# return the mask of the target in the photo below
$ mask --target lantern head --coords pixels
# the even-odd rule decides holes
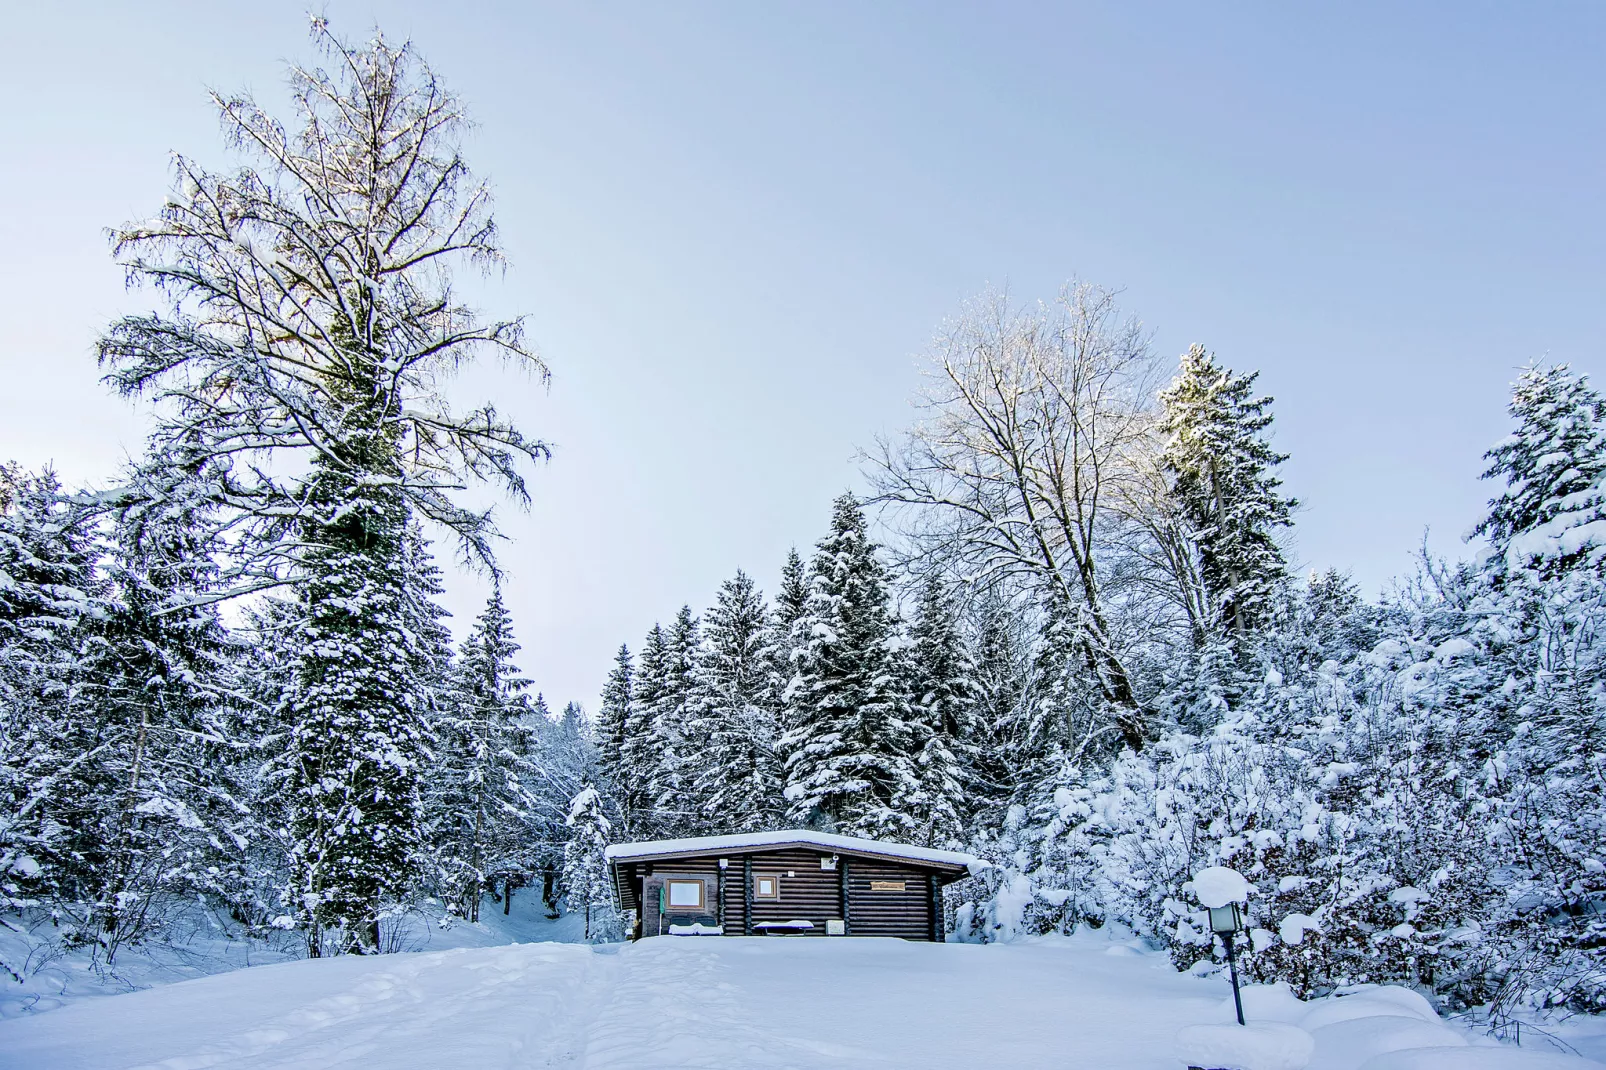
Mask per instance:
[[[1211,930],[1218,934],[1229,934],[1239,931],[1244,927],[1242,914],[1239,904],[1235,902],[1231,902],[1223,906],[1209,908],[1209,917]]]

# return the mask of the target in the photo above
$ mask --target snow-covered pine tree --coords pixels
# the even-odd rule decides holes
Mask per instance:
[[[1237,637],[1259,628],[1268,615],[1276,588],[1287,577],[1287,563],[1276,539],[1276,528],[1291,526],[1296,501],[1279,494],[1280,480],[1272,473],[1287,457],[1273,451],[1266,437],[1273,420],[1270,397],[1253,396],[1258,372],[1239,376],[1220,366],[1203,346],[1193,345],[1183,357],[1179,374],[1161,395],[1164,412],[1161,431],[1168,437],[1162,462],[1172,480],[1172,491],[1200,553],[1201,578]]]
[[[958,844],[965,820],[972,813],[969,786],[977,736],[975,667],[961,639],[956,616],[949,607],[940,580],[932,574],[925,581],[910,634],[909,661],[912,720],[920,736],[917,760],[926,812],[919,815],[925,828],[924,841],[931,845]]]
[[[570,836],[564,848],[562,878],[569,910],[583,912],[585,917],[585,938],[590,939],[616,938],[616,926],[611,924],[613,898],[604,851],[610,842],[612,830],[598,792],[592,786],[587,786],[575,795],[570,805],[566,823]]]
[[[566,822],[570,801],[582,788],[596,784],[599,770],[590,724],[580,703],[568,702],[560,714],[553,716],[539,694],[529,720],[536,744],[525,771],[525,785],[532,804],[520,835],[529,871],[540,873],[543,900],[551,917],[556,917],[561,895],[561,873],[564,859],[563,846],[568,837]]]
[[[170,906],[197,900],[234,904],[240,894],[235,846],[255,836],[254,815],[239,804],[254,766],[246,758],[247,740],[238,734],[237,703],[229,688],[227,660],[238,653],[209,598],[217,577],[205,541],[207,530],[196,510],[208,508],[178,496],[137,496],[128,508],[115,510],[103,566],[107,582],[107,601],[88,632],[83,682],[77,690],[77,717],[96,723],[103,738],[121,740],[99,766],[116,789],[113,807],[99,815],[98,829],[107,849],[91,911],[108,963],[124,943],[138,940],[167,921]],[[135,482],[153,475],[149,461],[130,475]]]
[[[516,876],[521,881],[530,868],[532,845],[527,822],[532,810],[534,730],[526,681],[512,659],[519,649],[501,592],[497,587],[464,643],[451,676],[452,686],[437,724],[429,800],[432,848],[444,883],[443,898],[470,921],[477,921],[483,891]]]
[[[13,464],[0,465],[0,905],[18,907],[31,902],[81,902],[92,897],[105,847],[95,833],[102,815],[115,807],[115,786],[107,784],[99,769],[120,740],[102,738],[99,722],[78,715],[70,700],[83,675],[85,624],[102,609],[101,579],[96,573],[93,534],[82,511],[71,508],[53,471],[30,473]]]
[[[807,572],[797,549],[791,548],[783,567],[775,606],[776,656],[781,674],[780,689],[784,688],[791,675],[790,655],[791,651],[790,638],[793,626],[805,611],[809,589]]]
[[[970,630],[974,637],[974,678],[976,705],[977,744],[972,769],[973,808],[989,811],[985,819],[990,825],[1013,796],[1022,767],[1015,759],[1022,743],[1023,713],[1030,675],[1029,634],[1024,622],[996,587],[986,589],[971,601]]]
[[[625,787],[627,780],[625,745],[634,702],[634,682],[635,670],[632,656],[626,644],[621,644],[601,695],[596,726],[596,742],[600,779],[606,796],[622,807],[628,795]],[[626,829],[631,826],[630,814],[621,814]]]
[[[851,493],[834,502],[831,533],[819,543],[811,568],[811,584],[805,611],[792,627],[796,672],[786,692],[790,726],[782,742],[790,820],[856,835],[888,838],[917,836],[921,824],[915,811],[921,785],[915,758],[909,708],[889,646],[894,638],[886,579],[860,505]]]
[[[657,809],[658,781],[657,721],[666,678],[666,635],[661,625],[655,623],[643,642],[634,681],[634,694],[629,716],[626,722],[620,769],[621,796],[619,802],[627,822],[626,835],[637,838],[649,838],[659,833],[661,826]]]
[[[296,921],[307,932],[309,955],[325,952],[324,931],[337,931],[335,949],[373,953],[380,948],[380,919],[406,902],[418,886],[417,864],[424,855],[420,783],[436,696],[433,683],[443,668],[435,617],[426,609],[435,579],[416,570],[416,556],[408,552],[406,507],[386,484],[356,482],[333,472],[327,485],[314,488],[312,515],[334,520],[304,524],[306,578],[300,585],[299,615],[292,632],[296,660],[279,716],[290,725],[283,761],[291,798],[293,882],[286,895]]]
[[[1599,568],[1606,559],[1606,403],[1588,384],[1587,376],[1574,375],[1566,365],[1527,368],[1515,385],[1509,411],[1518,424],[1516,430],[1484,455],[1489,464],[1482,478],[1503,481],[1506,486],[1489,502],[1490,512],[1471,532],[1488,538],[1492,552],[1489,560],[1500,570],[1535,569],[1548,578],[1578,567]]]
[[[772,675],[774,637],[765,600],[750,577],[739,569],[735,577],[722,583],[715,606],[707,613],[704,651],[695,699],[694,737],[698,744],[693,795],[699,802],[705,827],[720,833],[760,831],[778,828],[784,804],[781,794],[780,770],[774,751],[778,733]]]
[[[781,748],[781,741],[793,726],[790,720],[791,708],[784,698],[796,671],[794,637],[797,622],[806,608],[809,586],[808,569],[794,546],[789,551],[782,569],[773,613],[771,653],[771,689],[774,697],[777,735],[776,759],[784,765],[785,755]]]
[[[659,817],[660,835],[694,835],[701,831],[701,812],[693,788],[697,773],[698,752],[703,744],[688,734],[694,717],[693,704],[697,693],[701,642],[699,622],[688,606],[683,606],[665,633],[662,684],[655,698],[656,708],[653,719],[654,793],[652,803]]]
[[[152,452],[178,448],[210,462],[196,466],[192,492],[214,506],[224,596],[294,582],[301,614],[293,639],[299,654],[281,712],[293,722],[285,740],[296,872],[288,903],[316,953],[320,928],[337,927],[347,948],[376,948],[378,914],[412,885],[419,829],[415,779],[423,744],[428,628],[411,588],[405,537],[414,512],[453,532],[473,559],[492,563],[490,513],[457,504],[452,493],[468,479],[490,479],[523,498],[520,462],[546,453],[489,407],[454,414],[439,390],[445,376],[486,351],[545,374],[544,364],[523,344],[521,321],[487,322],[455,299],[453,264],[501,262],[487,188],[473,179],[457,147],[467,120],[458,101],[408,45],[393,46],[380,35],[361,48],[344,44],[317,18],[312,32],[334,69],[292,67],[289,86],[299,128],[289,129],[248,96],[214,98],[231,144],[247,158],[245,166],[217,174],[179,156],[177,186],[157,217],[115,230],[114,250],[132,277],[155,285],[172,300],[168,313],[126,317],[112,325],[98,347],[112,385],[125,395],[151,397],[158,420]]]

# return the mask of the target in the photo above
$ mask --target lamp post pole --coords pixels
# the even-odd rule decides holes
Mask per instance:
[[[1234,933],[1224,933],[1222,937],[1226,950],[1228,960],[1238,1024],[1245,1025],[1245,1020],[1241,1000],[1238,975],[1236,970]]]

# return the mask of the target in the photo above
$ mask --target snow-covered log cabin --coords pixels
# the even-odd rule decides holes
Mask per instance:
[[[980,869],[983,863],[963,853],[800,830],[616,844],[606,850],[620,907],[635,916],[634,938],[662,935],[765,935],[880,936],[932,941],[944,940],[941,887]]]

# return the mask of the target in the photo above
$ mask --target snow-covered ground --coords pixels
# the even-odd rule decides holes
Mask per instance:
[[[72,1005],[0,1022],[0,1067],[39,1070],[364,1067],[384,1070],[551,1067],[669,1070],[679,1068],[883,1067],[964,1068],[1096,1067],[1105,1070],[1180,1070],[1175,1037],[1182,1026],[1231,1021],[1225,982],[1177,974],[1164,958],[1092,933],[1072,939],[985,946],[920,944],[878,939],[821,940],[746,938],[656,939],[621,947],[548,942],[272,964]],[[1402,1038],[1441,1050],[1409,1061],[1373,1065],[1372,1070],[1484,1067],[1517,1070],[1599,1066],[1575,1057],[1526,1057],[1453,1025],[1439,1023],[1408,993],[1395,989],[1305,1005],[1263,990],[1251,999],[1251,1019],[1302,1019],[1316,1043],[1310,1070],[1355,1070]]]
[[[37,921],[34,931],[12,929],[14,916],[0,924],[0,962],[14,965],[22,971],[23,982],[0,972],[0,1019],[50,1010],[81,1000],[125,993],[250,967],[301,960],[299,938],[287,933],[279,947],[230,936],[227,928],[205,913],[199,911],[176,921],[161,944],[124,948],[112,969],[95,966],[86,952],[59,952],[48,920]],[[387,943],[395,949],[412,952],[542,941],[579,941],[584,931],[581,917],[570,915],[548,920],[538,891],[526,889],[515,895],[511,912],[503,916],[501,904],[486,899],[479,924],[456,922],[443,929],[428,913],[413,914],[387,936]]]

